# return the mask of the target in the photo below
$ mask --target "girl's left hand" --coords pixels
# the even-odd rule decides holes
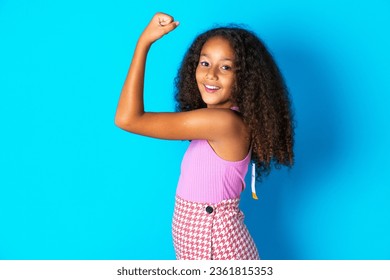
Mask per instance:
[[[178,21],[174,21],[173,17],[167,14],[161,13],[156,13],[145,29],[141,35],[140,40],[148,44],[151,44],[173,30],[177,27],[179,23]]]

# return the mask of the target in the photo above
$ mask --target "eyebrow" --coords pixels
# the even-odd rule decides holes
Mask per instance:
[[[220,60],[222,61],[230,61],[234,62],[234,59],[227,57],[225,57]],[[203,53],[202,54],[201,52],[200,57],[202,56],[206,56],[205,57],[209,58],[209,56],[207,54]]]

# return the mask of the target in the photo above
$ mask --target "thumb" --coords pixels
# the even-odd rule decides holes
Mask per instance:
[[[170,32],[176,28],[179,24],[179,22],[178,21],[174,21],[170,23],[162,26],[162,27],[167,33]]]

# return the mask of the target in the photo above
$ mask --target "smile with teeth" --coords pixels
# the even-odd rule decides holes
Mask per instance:
[[[220,89],[220,87],[216,86],[208,85],[204,84],[204,86],[207,92],[214,92]]]

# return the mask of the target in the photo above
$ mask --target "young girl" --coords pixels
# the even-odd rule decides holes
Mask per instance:
[[[259,259],[258,251],[243,221],[244,217],[238,206],[240,194],[245,187],[245,176],[251,159],[257,166],[258,175],[270,172],[271,164],[292,166],[293,160],[293,129],[289,98],[281,75],[272,57],[261,42],[252,32],[236,27],[212,29],[198,36],[190,47],[185,56],[176,78],[178,111],[174,113],[150,113],[144,111],[143,99],[145,63],[149,49],[154,42],[177,27],[179,23],[167,14],[157,13],[152,19],[138,40],[130,68],[120,98],[115,119],[116,125],[129,132],[162,139],[191,140],[189,147],[182,161],[181,172],[177,188],[172,230],[176,259]]]

